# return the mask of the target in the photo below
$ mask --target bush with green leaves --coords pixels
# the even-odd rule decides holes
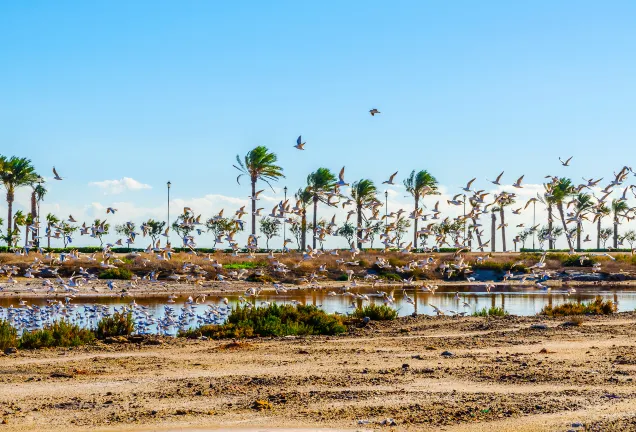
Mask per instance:
[[[65,320],[61,320],[34,331],[24,331],[19,341],[19,347],[25,349],[33,349],[55,347],[73,347],[91,343],[95,338],[94,332],[88,329],[81,328],[79,325],[71,323]]]
[[[17,337],[17,331],[8,321],[4,320],[0,320],[0,350],[3,351],[8,348],[17,347],[18,338]]]
[[[371,304],[358,308],[353,312],[353,316],[357,318],[363,318],[367,317],[371,319],[376,321],[393,320],[397,318],[398,314],[396,310],[391,307],[387,305],[382,305]]]
[[[132,278],[133,272],[125,268],[110,268],[100,273],[98,276],[99,279],[108,279],[125,280],[129,280]]]
[[[581,315],[607,315],[615,313],[617,310],[617,305],[611,300],[604,300],[599,295],[593,301],[585,303],[586,302],[570,302],[555,306],[545,306],[539,314],[554,317],[558,316]]]
[[[346,328],[339,316],[328,314],[313,305],[300,305],[296,306],[272,304],[266,307],[258,307],[238,306],[232,310],[226,322],[221,325],[206,325],[196,329],[180,332],[178,336],[193,338],[203,336],[216,339],[229,338],[243,338],[277,336],[298,335],[335,335],[345,332]]]
[[[504,308],[498,307],[492,307],[488,308],[484,307],[482,310],[473,312],[473,316],[485,317],[498,316],[500,317],[509,315],[510,314],[503,309]]]
[[[104,339],[108,337],[119,336],[130,336],[135,330],[132,313],[124,313],[116,312],[109,317],[102,318],[98,323],[95,332],[98,339]]]

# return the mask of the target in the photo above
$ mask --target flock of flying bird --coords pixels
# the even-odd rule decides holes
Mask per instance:
[[[32,232],[32,240],[23,248],[16,248],[15,254],[25,256],[33,255],[33,260],[26,269],[6,264],[0,268],[0,277],[6,278],[6,284],[18,283],[17,277],[41,280],[41,288],[31,285],[31,291],[43,290],[50,297],[46,306],[29,305],[22,299],[18,307],[0,308],[0,318],[4,316],[20,329],[32,329],[56,319],[67,319],[87,326],[112,313],[105,305],[76,306],[72,300],[85,286],[98,293],[97,275],[83,268],[80,263],[90,268],[113,269],[126,263],[111,251],[113,247],[135,244],[139,236],[147,237],[150,228],[144,223],[136,233],[132,222],[127,222],[129,236],[104,245],[101,253],[83,254],[76,250],[57,254],[45,251],[34,244],[40,223],[36,220],[28,229]],[[476,284],[481,283],[488,292],[496,286],[491,282],[479,282],[472,276],[471,263],[465,261],[464,253],[472,249],[484,252],[490,241],[482,241],[483,230],[479,220],[491,207],[516,200],[516,193],[503,191],[488,200],[489,192],[473,189],[474,177],[462,188],[462,192],[446,202],[450,206],[463,206],[466,198],[470,204],[470,211],[453,219],[446,217],[443,222],[461,222],[466,228],[466,239],[461,232],[449,241],[447,233],[435,230],[435,221],[442,220],[438,201],[430,211],[424,212],[424,207],[408,212],[402,209],[380,217],[381,201],[374,200],[364,206],[364,210],[372,212],[367,221],[385,221],[385,226],[380,238],[385,251],[394,250],[406,256],[412,255],[415,244],[397,241],[396,228],[401,218],[420,219],[425,225],[416,235],[435,238],[435,245],[424,249],[424,258],[413,255],[405,266],[392,266],[383,256],[378,256],[374,264],[383,269],[391,268],[404,276],[401,285],[405,302],[415,304],[406,291],[407,286],[434,294],[437,285],[420,285],[407,275],[417,269],[438,271],[446,278],[459,277]],[[246,280],[249,270],[223,270],[223,265],[210,255],[199,256],[194,233],[202,234],[206,223],[189,208],[185,206],[180,225],[192,234],[183,236],[183,246],[190,256],[180,268],[160,278],[159,262],[173,259],[174,250],[168,240],[170,226],[160,235],[166,239],[163,247],[161,239],[151,243],[143,252],[131,252],[127,258],[137,260],[149,270],[142,278],[134,274],[130,281],[120,287],[112,280],[106,281],[106,289],[115,292],[128,292],[142,281],[166,285],[171,282],[199,285],[211,280],[224,284]],[[285,265],[272,251],[267,257],[270,262],[266,269],[256,269],[255,276],[261,276],[266,272],[280,279],[301,268],[304,262],[321,260],[323,256],[336,256],[335,264],[347,275],[348,283],[338,291],[329,291],[328,296],[344,295],[352,298],[352,307],[375,298],[390,306],[396,301],[393,292],[378,291],[374,294],[355,293],[350,290],[363,284],[376,286],[381,283],[376,274],[365,269],[355,270],[361,263],[355,258],[360,252],[354,241],[346,252],[337,249],[324,251],[307,246],[292,266]],[[159,319],[145,307],[136,304],[134,299],[120,310],[133,313],[139,333],[154,331],[166,334],[178,328],[223,322],[230,310],[227,297],[219,304],[208,304],[204,311],[197,309],[205,300],[205,296],[189,297],[178,314],[171,304],[177,296],[171,295],[164,307],[164,315]],[[240,246],[235,236],[245,223],[242,218],[248,214],[244,205],[232,214],[234,229],[230,228],[216,237],[215,244],[227,242],[232,250],[232,256],[242,256],[247,259],[257,257],[257,237],[250,235],[245,246]],[[635,174],[631,167],[623,167],[600,193],[594,205],[584,214],[571,211],[567,212],[567,224],[587,220],[588,214],[598,214],[615,188],[622,187],[630,173]],[[504,276],[504,281],[532,282],[540,289],[549,290],[545,282],[552,276],[546,267],[544,253],[538,262],[529,267],[532,272],[515,274],[510,270]],[[324,193],[327,205],[347,207],[355,204],[353,197],[346,197],[341,190],[348,185],[343,166],[333,190]],[[269,216],[293,225],[304,210],[300,201],[293,205],[286,199],[275,205]],[[297,279],[297,283],[315,289],[322,288],[321,281],[329,270],[326,264],[320,264],[315,271]],[[335,214],[330,222],[316,228],[316,237],[322,241],[329,235],[336,235],[337,227]],[[82,225],[79,231],[80,235],[99,236],[107,230],[103,221],[98,224]],[[238,299],[248,307],[255,305],[262,288],[251,287]],[[68,262],[75,262],[80,269],[66,280],[58,274],[59,267]],[[447,245],[458,249],[450,260],[442,261],[432,253]],[[544,195],[547,200],[560,180],[557,176],[547,176]],[[596,188],[603,179],[586,179],[575,191]],[[64,235],[61,225],[53,225],[46,234],[58,239]],[[282,254],[287,257],[296,256],[288,247],[290,240],[284,239]],[[362,227],[358,242],[369,242],[369,229]],[[636,195],[632,184],[624,189],[619,201],[626,201],[630,191]],[[538,198],[530,198],[523,206],[511,211],[518,215]],[[290,289],[279,283],[273,283],[277,295]],[[516,189],[523,189],[523,174],[511,186]],[[394,185],[398,173],[394,172],[383,184]],[[295,148],[303,151],[305,144],[299,135]],[[501,187],[503,172],[490,183]],[[634,209],[629,208],[623,216],[628,219],[633,218]],[[249,200],[258,201],[263,191],[257,191]],[[224,219],[224,213],[222,209],[211,221]],[[438,306],[430,305],[438,315],[445,314]],[[566,160],[559,159],[563,166],[569,166],[572,156]],[[109,206],[105,214],[115,214],[118,210]],[[490,255],[476,257],[478,263],[489,259]],[[479,245],[475,248],[469,246],[475,236]],[[54,180],[63,179],[53,167]],[[357,212],[354,208],[347,213],[347,220]],[[71,214],[67,222],[77,223]],[[599,271],[601,266],[597,263],[592,271]],[[379,114],[378,109],[372,109],[371,115]],[[64,301],[59,300],[58,293],[63,293]],[[74,239],[69,235],[66,240],[71,243]],[[470,307],[464,298],[463,307]],[[447,311],[459,315],[465,312]],[[592,258],[588,254],[580,260]],[[524,263],[518,262],[512,269]],[[461,300],[458,292],[455,300]],[[194,257],[202,260],[197,264]],[[256,215],[265,209],[259,208]]]

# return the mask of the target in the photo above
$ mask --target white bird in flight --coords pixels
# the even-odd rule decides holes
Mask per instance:
[[[56,170],[54,166],[53,168],[53,172],[55,181],[56,180],[63,180],[63,178],[59,176],[59,175]]]
[[[563,161],[559,156],[559,160],[563,166],[569,166],[570,161],[572,160],[573,156],[572,156],[565,161]]]
[[[391,175],[389,179],[389,180],[383,182],[383,184],[394,185],[394,179],[396,176],[398,172],[397,171]]]
[[[374,114],[378,114],[381,112],[375,108],[374,108],[369,111],[372,116],[376,115]]]

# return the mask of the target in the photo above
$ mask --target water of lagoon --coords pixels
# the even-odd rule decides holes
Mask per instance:
[[[483,286],[442,286],[434,295],[420,288],[406,288],[407,295],[414,299],[414,304],[408,303],[400,287],[394,290],[394,307],[401,316],[416,314],[435,315],[433,305],[450,314],[454,312],[465,312],[469,315],[476,311],[494,306],[502,308],[510,314],[523,316],[536,315],[546,305],[554,306],[567,302],[580,302],[591,301],[597,296],[617,302],[619,312],[636,310],[636,288],[616,287],[578,287],[576,293],[569,295],[565,289],[553,289],[547,292],[528,287],[519,288],[499,287],[491,292],[485,292]],[[157,333],[156,320],[165,319],[167,307],[173,310],[172,316],[175,323],[161,332],[172,335],[180,328],[192,328],[205,323],[222,323],[231,307],[237,304],[242,293],[210,294],[202,304],[186,304],[187,296],[179,297],[170,305],[167,297],[144,297],[135,299],[136,321],[148,323],[144,332]],[[364,302],[349,295],[329,295],[329,290],[292,289],[286,293],[264,292],[256,298],[248,299],[253,305],[260,306],[265,302],[290,304],[294,301],[317,306],[329,313],[349,314]],[[70,300],[71,308],[66,308],[66,318],[86,327],[94,327],[99,315],[94,312],[96,305],[101,305],[101,311],[111,313],[129,305],[132,299],[115,297],[101,298],[82,297]],[[43,298],[28,299],[25,306],[20,306],[18,298],[0,298],[0,319],[7,318],[8,314],[26,316],[26,311],[18,311],[29,306],[45,307],[48,301]],[[349,292],[368,295],[371,303],[383,304],[383,300],[376,289],[354,288]],[[65,316],[58,311],[46,314],[43,320],[38,320],[38,326]],[[60,302],[64,303],[64,297],[59,297]],[[224,302],[225,297],[229,301],[227,306]],[[212,309],[217,311],[210,315]],[[391,290],[384,287],[385,292]]]

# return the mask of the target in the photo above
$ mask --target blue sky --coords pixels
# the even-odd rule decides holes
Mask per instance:
[[[528,183],[540,183],[546,174],[605,178],[634,159],[636,79],[636,3],[628,1],[442,2],[423,1],[225,2],[198,1],[32,2],[3,3],[0,7],[0,154],[28,156],[46,177],[54,164],[66,179],[51,185],[47,203],[51,210],[85,212],[87,217],[116,202],[134,218],[159,212],[165,199],[165,181],[172,180],[174,199],[201,204],[203,212],[248,195],[248,187],[235,184],[234,156],[262,143],[277,152],[288,178],[279,184],[294,190],[303,184],[308,173],[323,165],[337,171],[346,164],[348,181],[367,176],[379,183],[398,169],[400,180],[413,169],[429,169],[451,193],[474,176],[478,188],[505,168],[508,185],[523,173]],[[148,186],[104,196],[110,189],[89,183],[119,180],[126,177]],[[292,148],[299,133],[308,142],[304,153]],[[557,157],[575,155],[571,168],[561,168]],[[376,106],[383,114],[372,118],[367,110]],[[396,188],[395,202],[404,195]]]

